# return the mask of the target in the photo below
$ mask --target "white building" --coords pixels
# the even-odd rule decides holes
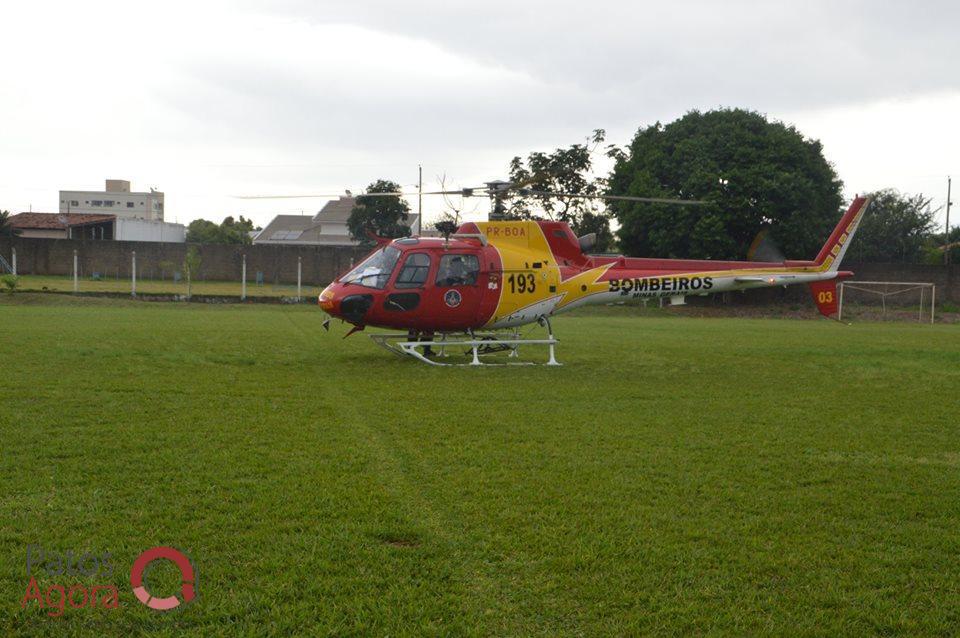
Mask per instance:
[[[130,192],[130,181],[106,179],[105,191],[72,191],[60,190],[59,195],[60,202],[59,209],[61,214],[113,214],[119,219],[137,219],[164,222],[164,193],[151,188],[149,192]]]
[[[182,224],[169,223],[161,221],[126,218],[118,216],[115,221],[114,234],[114,239],[124,241],[136,241],[159,242],[182,243],[186,241],[186,227]]]

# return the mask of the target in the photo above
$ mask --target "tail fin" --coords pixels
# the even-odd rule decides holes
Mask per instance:
[[[870,202],[869,198],[863,197],[857,197],[853,201],[816,258],[815,263],[823,270],[834,272],[838,270],[839,265],[855,233]]]
[[[808,284],[816,305],[820,313],[829,319],[830,317],[838,312],[838,298],[836,286],[836,279],[818,281]]]

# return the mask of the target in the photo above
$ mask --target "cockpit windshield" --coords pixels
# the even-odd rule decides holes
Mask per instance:
[[[398,262],[400,251],[392,246],[387,246],[375,252],[339,280],[345,284],[355,284],[372,288],[383,289],[387,283],[393,270]]]

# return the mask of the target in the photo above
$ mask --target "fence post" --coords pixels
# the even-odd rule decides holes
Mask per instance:
[[[136,279],[137,275],[136,268],[136,252],[132,250],[132,268],[131,291],[131,295],[135,297],[136,295]]]
[[[246,298],[246,256],[244,253],[242,256],[242,282],[241,301],[244,301]]]
[[[297,285],[297,302],[299,303],[301,300],[301,292],[302,270],[302,257],[298,255],[298,262]]]
[[[839,286],[838,312],[837,320],[842,322],[843,304],[844,282],[840,281]]]
[[[73,292],[76,293],[78,292],[78,253],[76,249],[73,252]]]
[[[15,277],[17,274],[17,252],[15,246],[12,249],[12,264],[11,262],[12,273]]]

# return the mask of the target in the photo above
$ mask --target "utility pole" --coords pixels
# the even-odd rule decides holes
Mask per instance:
[[[951,250],[949,246],[950,242],[950,219],[951,197],[951,183],[952,181],[950,176],[948,176],[948,189],[946,207],[945,236],[944,263],[949,266],[950,262],[950,254]]]
[[[422,165],[418,165],[419,176],[418,185],[418,226],[416,234],[419,236],[422,232],[422,221],[423,223],[422,212]]]

